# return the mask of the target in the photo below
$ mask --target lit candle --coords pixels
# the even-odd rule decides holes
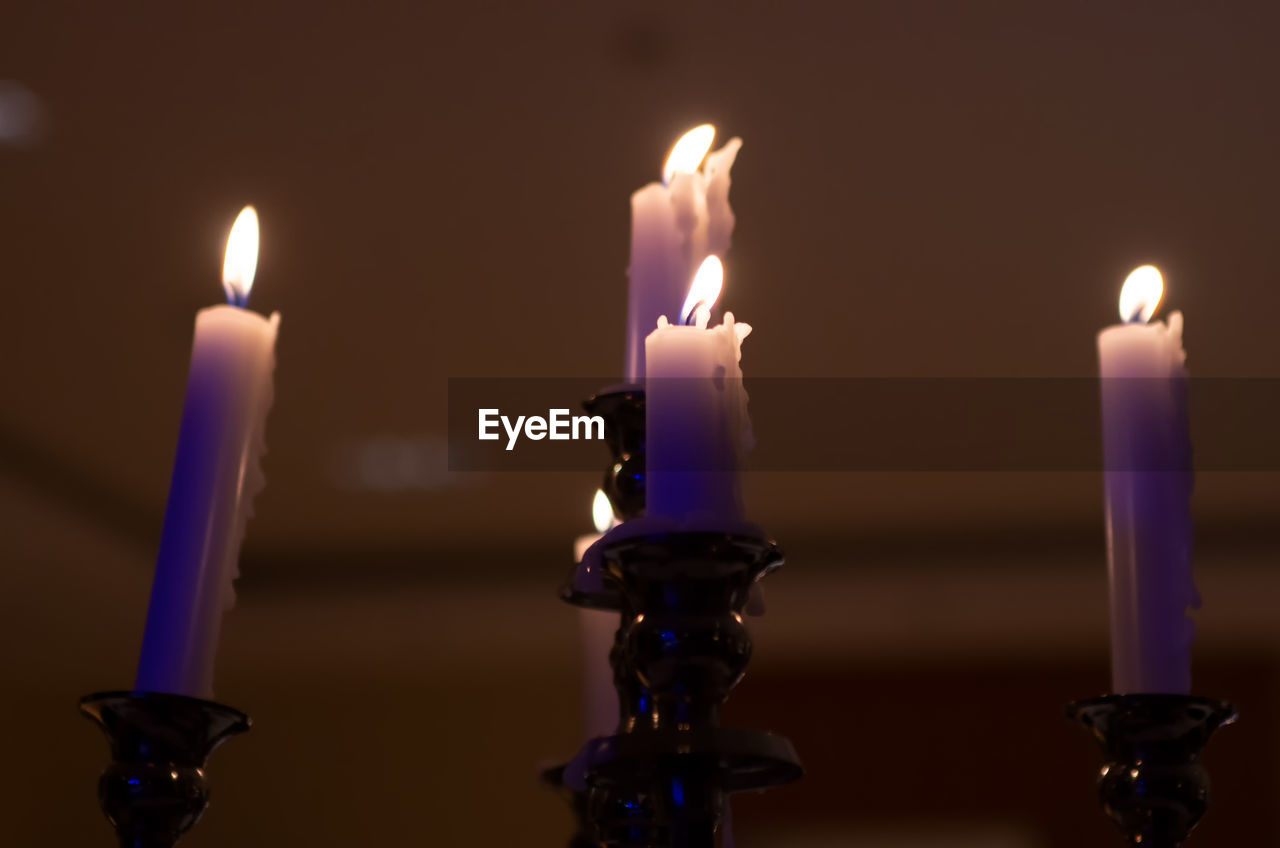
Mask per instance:
[[[662,182],[649,184],[632,194],[632,222],[626,374],[629,382],[639,382],[645,375],[645,339],[660,315],[673,315],[680,304],[691,275],[707,255],[723,256],[728,251],[735,220],[729,203],[730,171],[742,141],[734,137],[719,150],[708,155],[716,130],[710,125],[702,125],[686,133],[674,146],[664,167]]]
[[[1120,315],[1125,323],[1105,329],[1098,336],[1101,382],[1109,563],[1113,691],[1117,693],[1190,693],[1190,654],[1195,631],[1187,611],[1200,605],[1192,576],[1190,498],[1192,486],[1181,312],[1171,313],[1167,322],[1151,321],[1163,293],[1163,280],[1153,265],[1137,268],[1125,281],[1120,298]]]
[[[574,548],[574,563],[580,563],[587,549],[593,544],[616,523],[610,501],[603,491],[598,489],[595,494],[592,504],[592,512],[593,524],[597,532],[580,536],[575,539]]]
[[[257,218],[252,207],[246,207],[237,219],[228,240],[222,280],[230,304],[205,308],[198,313],[182,420],[135,689],[211,698],[212,674],[222,613],[234,603],[233,581],[238,574],[236,562],[254,497],[265,483],[259,465],[263,453],[265,417],[272,401],[278,312],[268,319],[246,308],[256,268],[258,244]]]
[[[742,521],[743,513],[738,467],[742,453],[751,446],[752,437],[740,365],[741,343],[751,330],[749,325],[735,322],[732,313],[726,312],[721,325],[709,329],[710,309],[720,293],[724,268],[714,255],[701,265],[680,313],[681,325],[671,324],[663,314],[646,340],[646,469],[647,515],[654,519],[703,520],[713,523]]]
[[[611,735],[616,731],[619,719],[619,706],[617,693],[614,685],[610,655],[621,618],[617,611],[583,608],[579,608],[580,632],[583,666],[583,718],[584,730],[588,738]],[[597,541],[616,523],[609,500],[602,491],[597,490],[592,504],[593,520],[597,533],[580,536],[575,541],[575,562],[580,563],[588,548]]]

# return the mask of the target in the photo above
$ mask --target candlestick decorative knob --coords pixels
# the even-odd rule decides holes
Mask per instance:
[[[613,461],[605,474],[602,489],[608,497],[618,518],[625,521],[643,515],[646,503],[645,490],[645,391],[637,387],[598,394],[584,402],[583,406],[588,413],[601,416],[605,421],[605,436]]]
[[[606,441],[613,459],[605,474],[602,489],[609,501],[615,516],[623,521],[643,516],[646,506],[645,471],[645,392],[642,388],[635,387],[597,394],[582,403],[585,410],[604,419]],[[584,570],[582,563],[576,565],[559,592],[563,601],[582,607],[607,610],[622,610],[622,600],[616,586],[609,582],[597,571]]]
[[[714,532],[687,532],[629,539],[614,543],[604,553],[606,568],[627,599],[626,608],[633,613],[623,644],[628,667],[650,692],[643,714],[633,716],[633,722],[652,730],[715,724],[731,688],[740,680],[751,656],[751,641],[740,618],[753,582],[783,565],[783,556],[773,544],[762,539]]]
[[[111,746],[113,760],[99,780],[99,800],[104,813],[117,832],[121,848],[169,848],[201,818],[210,797],[203,770],[210,753],[230,736],[250,730],[249,716],[220,704],[196,698],[164,693],[118,691],[88,695],[79,702],[81,711],[101,727]]]
[[[1099,772],[1098,791],[1100,804],[1131,845],[1147,848],[1178,848],[1208,809],[1209,778],[1199,758],[1213,731],[1236,720],[1236,707],[1224,701],[1170,694],[1109,695],[1069,704],[1067,716],[1083,725],[1097,740],[1107,761]]]

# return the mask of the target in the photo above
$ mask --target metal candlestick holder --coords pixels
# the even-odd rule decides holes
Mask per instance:
[[[1236,720],[1237,710],[1231,703],[1199,697],[1168,694],[1110,695],[1069,704],[1066,715],[1088,729],[1101,746],[1106,762],[1099,773],[1098,786],[1099,804],[1131,845],[1147,848],[1178,848],[1208,809],[1209,778],[1199,759],[1213,731]]]
[[[615,735],[589,740],[569,764],[544,776],[571,788],[580,826],[570,845],[705,848],[722,844],[729,794],[792,782],[803,774],[790,742],[766,732],[720,727],[719,712],[731,689],[743,677],[752,647],[741,616],[753,583],[782,565],[783,557],[772,542],[750,536],[713,532],[679,532],[632,537],[611,542],[602,550],[603,581],[597,589],[585,589],[571,577],[560,595],[570,604],[619,611],[620,624],[610,658],[619,699],[619,724]],[[614,458],[603,487],[621,519],[637,518],[644,513],[644,392],[629,389],[593,397],[584,407],[606,419],[606,435]]]
[[[109,822],[115,827],[121,848],[169,848],[201,818],[210,797],[203,769],[210,754],[227,738],[250,730],[250,717],[229,707],[201,699],[165,693],[119,691],[93,694],[81,699],[80,710],[100,726],[110,743],[113,761],[99,779],[99,802]]]

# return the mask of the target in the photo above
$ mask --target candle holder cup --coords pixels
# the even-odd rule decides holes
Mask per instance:
[[[118,691],[88,695],[80,701],[80,710],[101,728],[110,743],[113,761],[99,779],[99,800],[104,813],[117,832],[121,848],[169,848],[199,820],[208,805],[209,792],[203,769],[210,754],[229,737],[250,730],[249,716],[219,703],[168,693]]]
[[[1237,710],[1228,702],[1198,697],[1169,694],[1110,695],[1069,704],[1066,715],[1086,728],[1098,742],[1106,759],[1098,780],[1099,804],[1131,845],[1147,848],[1178,848],[1208,809],[1209,777],[1199,758],[1215,730],[1236,720]]]

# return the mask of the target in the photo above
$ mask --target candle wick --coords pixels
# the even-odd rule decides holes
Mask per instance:
[[[710,305],[706,299],[701,299],[694,304],[682,322],[684,326],[696,326],[698,322],[699,312],[706,311],[709,318]]]

